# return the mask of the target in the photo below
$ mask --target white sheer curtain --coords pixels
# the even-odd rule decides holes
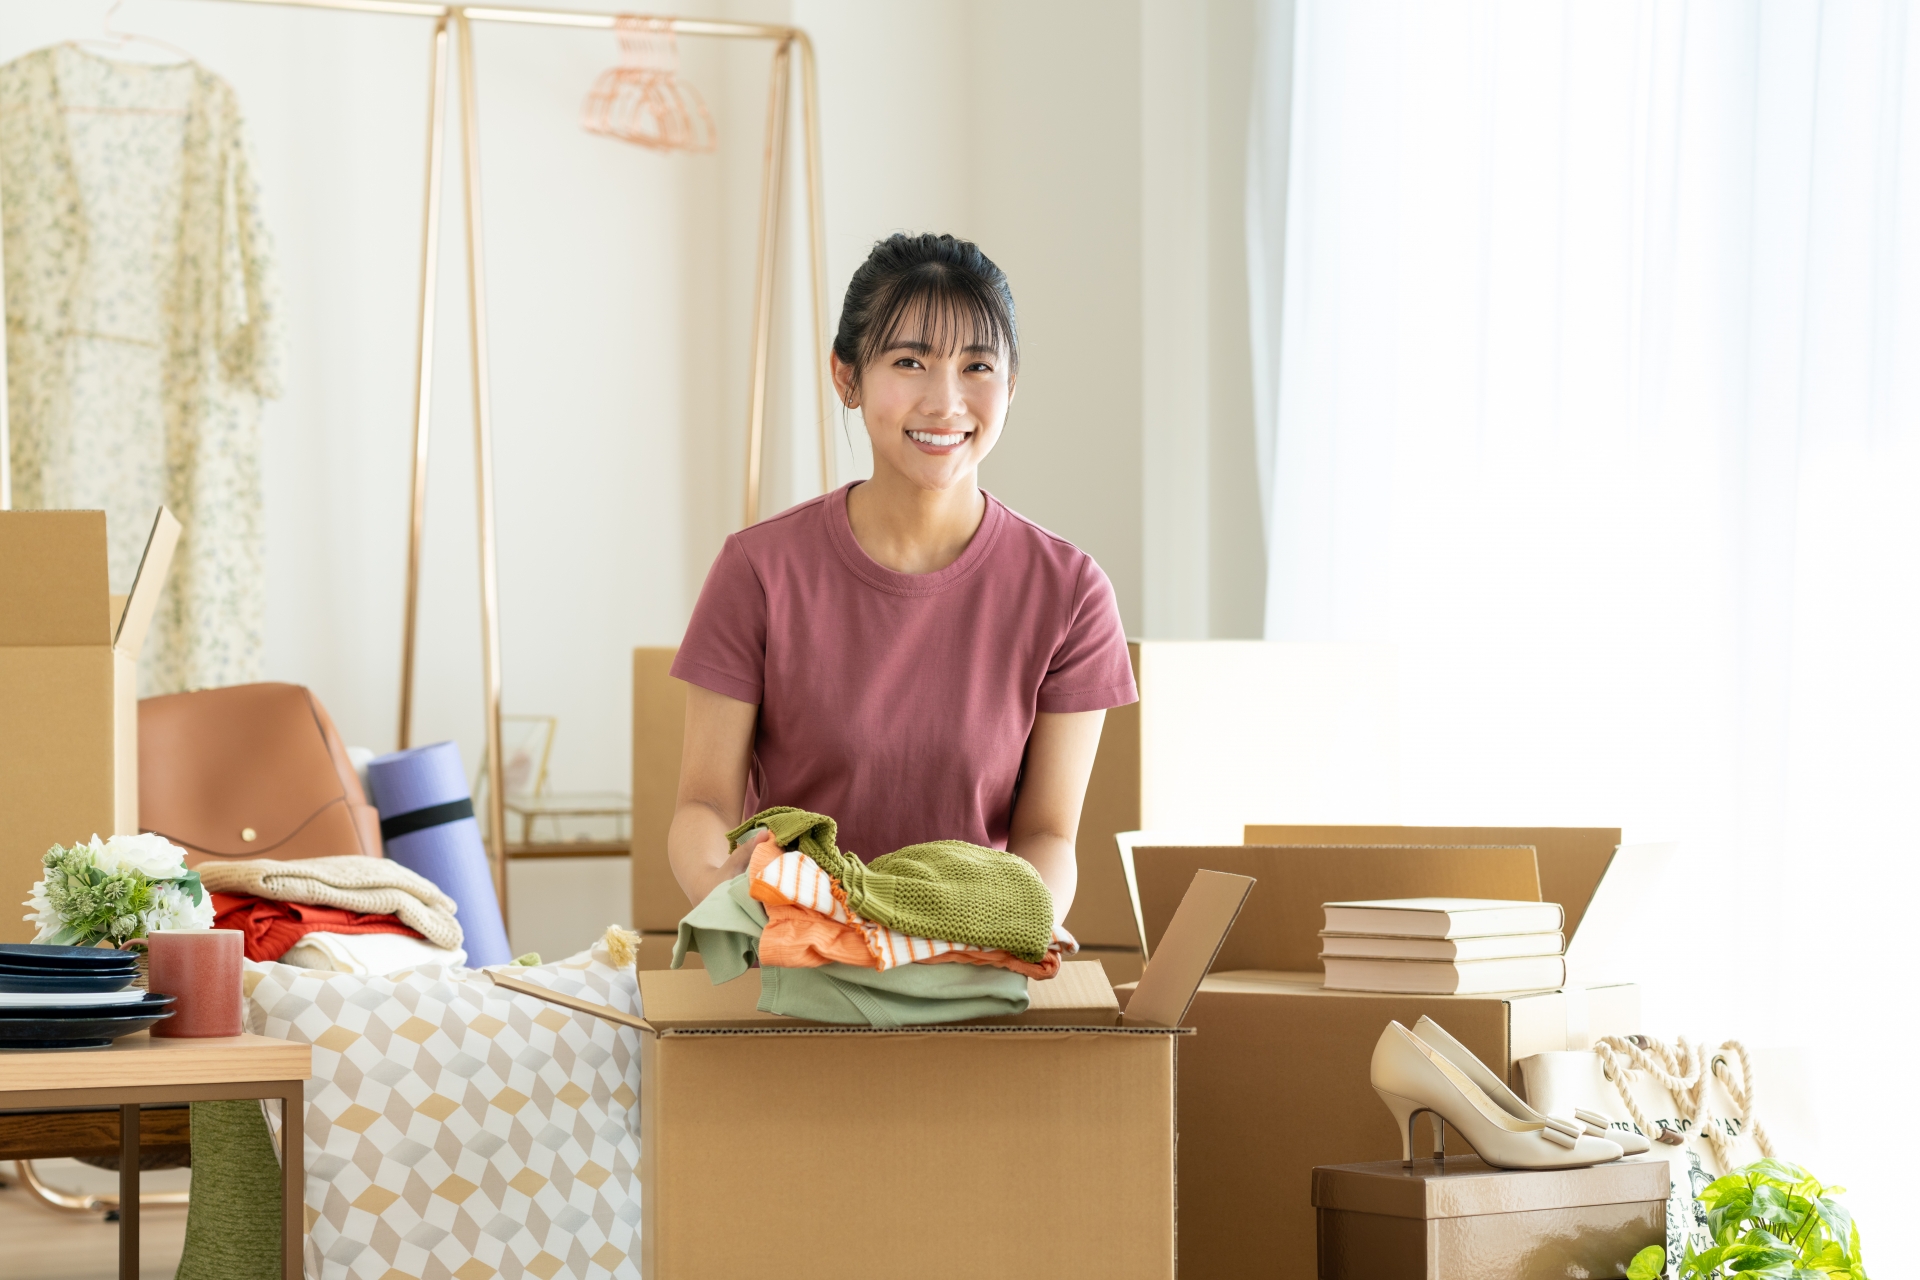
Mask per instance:
[[[1875,1276],[1916,1273],[1894,1248],[1912,1163],[1904,1138],[1914,1037],[1920,780],[1920,21],[1900,2],[1663,3],[1424,0],[1299,0],[1291,30],[1277,11],[1264,36],[1267,59],[1290,56],[1291,98],[1257,100],[1248,218],[1269,543],[1268,638],[1394,641],[1402,654],[1404,820],[1624,824],[1632,837],[1680,839],[1685,855],[1663,900],[1646,902],[1673,941],[1648,989],[1649,1030],[1804,1046],[1821,1112],[1817,1173],[1850,1186]]]

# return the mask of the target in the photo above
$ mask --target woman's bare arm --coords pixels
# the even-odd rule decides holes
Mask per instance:
[[[746,871],[749,847],[729,851],[727,833],[740,824],[757,717],[758,707],[697,686],[689,686],[682,758],[674,815],[668,835],[669,862],[677,880],[692,902],[698,905],[716,886]]]
[[[1030,736],[1020,793],[1012,816],[1009,849],[1034,865],[1053,895],[1056,924],[1065,918],[1077,889],[1076,835],[1086,791],[1102,729],[1105,711],[1070,713],[1038,713]]]

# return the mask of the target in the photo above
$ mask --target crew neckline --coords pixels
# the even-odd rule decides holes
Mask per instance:
[[[855,486],[865,481],[852,481],[829,494],[825,512],[830,540],[841,560],[854,575],[875,588],[900,596],[921,596],[937,594],[967,579],[983,564],[1007,519],[1005,507],[986,490],[980,490],[987,505],[980,523],[963,551],[950,565],[926,574],[901,573],[877,562],[863,549],[852,531],[847,497]]]

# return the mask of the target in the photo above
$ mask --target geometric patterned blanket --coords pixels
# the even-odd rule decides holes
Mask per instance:
[[[495,986],[479,971],[434,965],[372,977],[247,962],[248,1030],[313,1045],[314,1077],[307,1086],[305,1121],[308,1280],[523,1280],[639,1280],[639,1032]],[[634,972],[597,947],[563,962],[515,969],[515,977],[638,1015],[641,1007]]]

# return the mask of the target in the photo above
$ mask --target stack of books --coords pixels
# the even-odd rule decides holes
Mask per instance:
[[[1326,903],[1321,955],[1327,989],[1418,994],[1476,994],[1557,989],[1565,985],[1563,910],[1557,903],[1455,898],[1410,898]]]

